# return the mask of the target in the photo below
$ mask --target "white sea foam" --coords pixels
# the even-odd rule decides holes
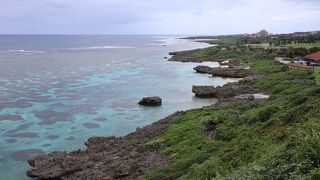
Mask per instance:
[[[93,46],[91,47],[87,47],[71,48],[66,49],[69,50],[75,51],[79,50],[89,50],[104,49],[124,49],[133,48],[135,47],[125,46]]]
[[[32,53],[32,51],[24,50],[11,50],[7,52],[11,53]]]
[[[150,46],[159,46],[174,45],[178,43],[179,41],[179,39],[176,39],[179,37],[175,37],[169,36],[167,37],[163,36],[154,36],[153,38],[157,39],[155,41],[157,42],[148,44]]]
[[[162,43],[151,43],[146,45],[150,46],[166,46],[168,44]]]
[[[44,53],[44,51],[33,51],[20,49],[18,50],[13,49],[15,50],[12,50],[0,51],[0,53],[19,53],[24,54],[39,53]]]

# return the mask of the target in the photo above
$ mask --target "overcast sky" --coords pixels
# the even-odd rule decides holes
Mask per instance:
[[[219,34],[250,33],[255,32],[263,28],[275,33],[301,31],[320,30],[320,0],[0,0],[0,33],[29,34],[71,34],[75,33],[80,34],[207,34],[214,35]]]

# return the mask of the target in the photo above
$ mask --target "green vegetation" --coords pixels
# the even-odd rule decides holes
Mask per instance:
[[[287,47],[292,45],[295,46],[300,47],[304,45],[308,47],[310,44],[312,48],[317,46],[311,44],[319,44],[320,42],[320,32],[302,32],[300,33],[284,34],[280,34],[265,36],[258,37],[246,36],[241,36],[243,37],[237,39],[237,44],[261,44],[268,43],[270,46],[275,48],[280,47]]]
[[[286,45],[287,47],[298,48],[303,48],[310,49],[316,47],[320,47],[320,43],[319,42],[317,43],[308,43],[294,44],[290,44]]]
[[[261,43],[257,44],[245,44],[250,47],[264,48],[271,48],[271,47],[269,43]]]
[[[315,79],[317,84],[320,85],[320,67],[315,67],[315,72],[314,73]]]
[[[320,49],[320,31],[316,32],[299,32],[288,34],[277,34],[266,36],[255,36],[242,34],[234,35],[213,36],[195,37],[189,39],[212,39],[212,42],[221,45],[226,45],[230,46],[235,45],[242,45],[259,48],[271,48],[275,49],[298,48],[304,48],[308,49],[316,47]]]
[[[162,153],[172,157],[171,163],[147,175],[145,179],[164,179],[176,175],[183,179],[287,179],[319,179],[320,175],[320,95],[320,88],[316,85],[314,76],[311,72],[288,69],[285,65],[281,65],[272,60],[266,52],[258,50],[250,50],[246,47],[238,47],[223,49],[219,46],[207,49],[194,51],[194,55],[201,57],[211,56],[217,58],[238,58],[244,63],[250,64],[253,70],[265,74],[265,78],[255,81],[252,85],[264,91],[268,91],[273,94],[268,100],[254,101],[238,101],[219,107],[209,107],[189,111],[175,118],[177,122],[162,136],[148,143],[158,148]]]
[[[240,36],[234,35],[236,36],[229,35],[231,36],[221,36],[216,39],[219,39],[220,40],[220,44],[223,45],[232,45],[237,43],[237,42],[240,38]]]
[[[255,70],[262,73],[270,73],[277,72],[281,71],[284,66],[277,64],[272,60],[268,59],[268,58],[265,52],[259,49],[253,49],[253,50],[247,47],[234,47],[232,48],[228,47],[224,47],[218,46],[220,47],[212,47],[205,49],[199,49],[195,51],[193,55],[200,58],[207,57],[213,57],[217,59],[226,59],[233,58],[238,59],[244,63],[250,64],[251,67]]]

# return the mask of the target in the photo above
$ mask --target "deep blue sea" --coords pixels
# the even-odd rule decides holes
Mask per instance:
[[[138,127],[143,127],[176,111],[200,107],[215,103],[215,99],[204,100],[195,98],[191,91],[192,85],[222,85],[235,79],[214,78],[207,75],[195,73],[192,68],[199,64],[191,63],[168,62],[164,57],[169,56],[167,52],[207,47],[209,45],[180,39],[175,36],[120,36],[98,35],[0,35],[0,179],[11,180],[29,179],[24,174],[29,167],[25,161],[39,154],[52,152],[56,150],[69,151],[84,147],[85,140],[92,136],[118,136],[125,135],[133,131]],[[164,104],[160,107],[143,107],[136,104],[143,96],[161,96]],[[218,66],[214,63],[206,63],[212,66]]]

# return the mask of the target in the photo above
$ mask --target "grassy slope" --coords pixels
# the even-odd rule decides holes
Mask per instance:
[[[246,44],[246,46],[254,47],[259,48],[271,48],[275,49],[284,48],[301,48],[310,49],[316,47],[320,47],[320,43],[308,43],[292,44],[288,44],[284,46],[280,46],[274,47],[276,46],[270,46],[270,44],[268,43],[262,43],[260,44]]]
[[[317,177],[320,173],[319,167],[320,163],[320,126],[318,122],[320,117],[320,90],[315,84],[313,74],[303,71],[291,70],[270,60],[261,52],[238,52],[229,50],[225,52],[217,51],[218,47],[196,52],[198,56],[213,56],[221,58],[229,58],[236,57],[249,64],[257,71],[268,74],[267,77],[254,83],[257,88],[270,91],[273,95],[267,100],[257,102],[241,101],[233,103],[224,107],[210,107],[190,111],[176,118],[177,122],[162,136],[148,143],[158,148],[164,153],[172,157],[171,163],[146,176],[145,179],[164,179],[178,173],[185,174],[180,179],[279,179]],[[208,140],[207,123],[212,122],[217,123],[214,140]]]
[[[315,47],[320,47],[320,43],[303,43],[301,44],[288,44],[287,47],[300,48],[304,48],[309,49]]]
[[[320,85],[320,67],[315,67],[315,72],[314,73],[315,79],[317,84]]]

